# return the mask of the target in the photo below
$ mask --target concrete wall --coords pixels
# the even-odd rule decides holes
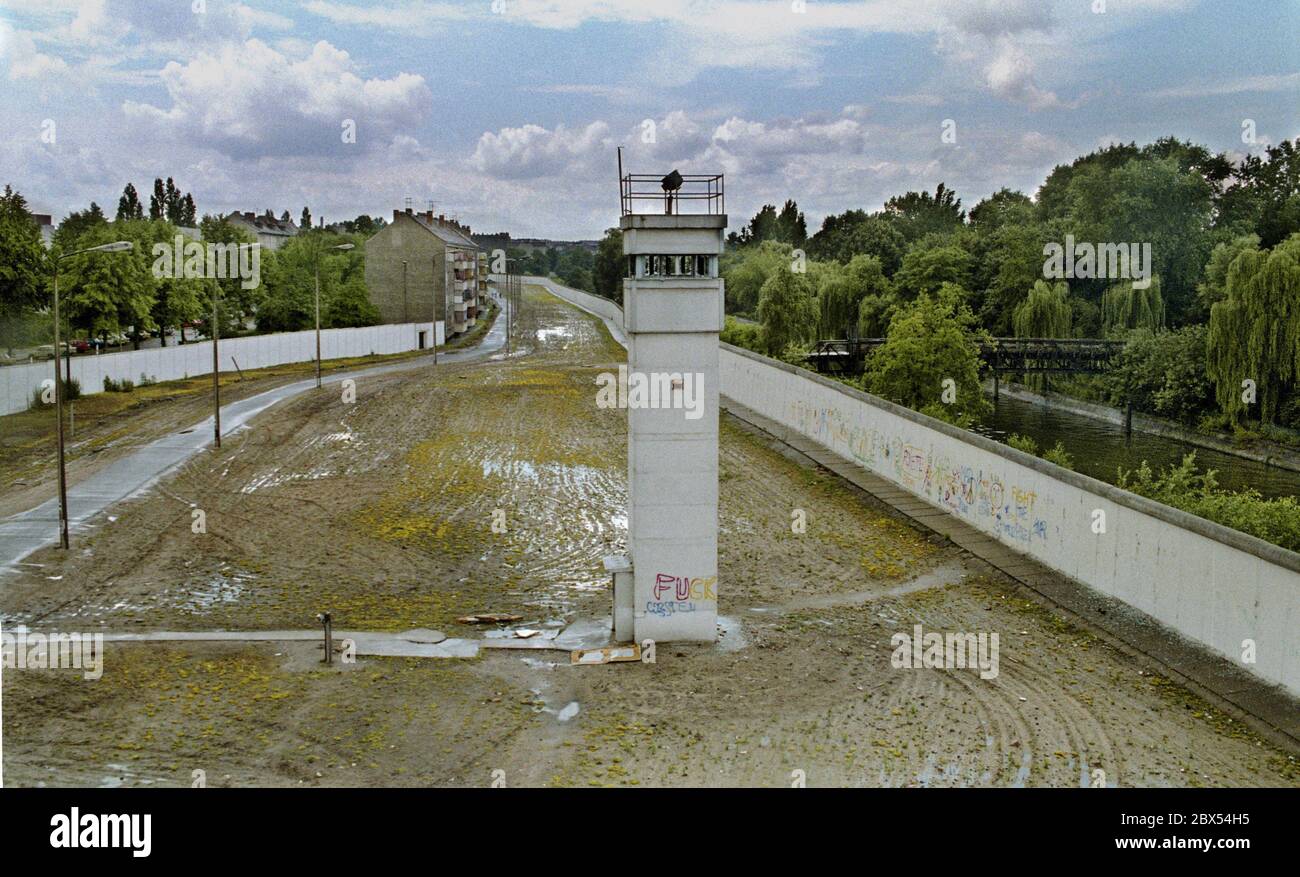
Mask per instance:
[[[724,395],[802,434],[1061,573],[1120,600],[1240,665],[1244,639],[1256,642],[1257,663],[1240,666],[1260,677],[1300,695],[1300,556],[1247,535],[1148,500],[808,372],[723,344],[720,377]],[[1106,533],[1093,533],[1095,510],[1105,512]]]
[[[102,393],[105,376],[117,381],[126,378],[138,383],[142,375],[161,381],[211,374],[212,348],[210,341],[183,345],[99,355],[79,355],[72,358],[72,377],[79,382],[83,394]],[[235,371],[235,364],[244,371],[281,364],[315,360],[315,332],[310,330],[222,340],[220,344],[220,370]],[[390,354],[419,349],[419,331],[426,331],[426,347],[431,343],[429,322],[327,330],[321,332],[322,358],[326,360],[374,354]],[[46,379],[53,379],[53,360],[0,368],[0,414],[10,414],[28,409],[35,392]],[[443,328],[440,322],[437,327],[438,342],[443,342]]]
[[[1300,694],[1300,555],[1215,523],[1154,502],[809,372],[726,344],[719,345],[721,394],[785,425],[1069,577],[1124,602],[1263,679]],[[607,317],[587,295],[550,283],[552,293],[621,325],[621,312]],[[1255,641],[1257,664],[1241,664],[1242,640]],[[1093,511],[1106,512],[1106,534],[1093,534]]]

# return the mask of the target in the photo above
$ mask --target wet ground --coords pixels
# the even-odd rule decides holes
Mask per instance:
[[[185,785],[202,769],[209,785],[717,785],[978,785],[1299,785],[1296,760],[1035,602],[1015,584],[919,533],[896,514],[833,477],[791,460],[768,440],[724,418],[721,443],[720,588],[723,634],[716,647],[659,645],[655,662],[571,667],[568,651],[484,649],[473,659],[370,657],[323,667],[316,643],[113,643],[98,682],[75,671],[5,671],[5,774],[10,784]],[[203,451],[153,487],[97,516],[69,556],[44,548],[0,584],[0,609],[7,622],[49,630],[95,632],[313,629],[315,613],[328,609],[340,629],[364,631],[440,630],[453,637],[501,637],[520,627],[547,632],[601,624],[611,603],[601,559],[625,541],[626,415],[595,407],[596,376],[625,359],[599,320],[530,288],[511,355],[365,378],[349,402],[334,388],[289,399],[260,415],[217,452]],[[983,680],[976,670],[894,669],[890,635],[924,630],[1000,634],[1000,674]],[[456,618],[485,611],[519,615],[515,623],[469,628]],[[807,532],[791,532],[793,510],[806,511]],[[194,532],[195,510],[203,511],[206,532]]]

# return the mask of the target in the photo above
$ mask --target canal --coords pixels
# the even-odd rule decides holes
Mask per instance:
[[[1198,447],[1171,438],[1134,431],[1130,439],[1125,439],[1122,426],[1036,405],[1002,395],[995,405],[995,412],[976,431],[1003,442],[1014,432],[1034,439],[1042,452],[1061,442],[1072,457],[1076,471],[1110,483],[1115,483],[1117,468],[1136,469],[1145,460],[1158,470],[1179,462],[1187,453],[1195,451],[1198,470],[1214,469],[1220,487],[1234,490],[1254,488],[1267,498],[1300,495],[1300,473],[1277,468],[1210,449]]]

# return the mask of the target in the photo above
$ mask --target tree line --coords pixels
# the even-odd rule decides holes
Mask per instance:
[[[180,190],[171,178],[156,180],[147,215],[132,183],[125,185],[112,221],[94,201],[87,209],[72,211],[60,222],[48,252],[24,197],[7,184],[0,198],[0,350],[49,342],[52,334],[48,313],[52,300],[54,260],[60,255],[119,240],[129,240],[136,246],[129,252],[74,257],[60,262],[59,289],[66,337],[106,341],[125,335],[137,345],[153,332],[165,347],[171,335],[184,344],[187,327],[206,334],[214,300],[220,303],[218,310],[223,334],[301,330],[314,326],[314,280],[317,264],[320,270],[322,325],[329,328],[378,324],[380,314],[370,301],[364,281],[364,240],[384,223],[364,215],[340,226],[340,232],[310,227],[310,213],[304,208],[304,231],[275,251],[263,247],[259,252],[259,285],[249,288],[241,278],[155,276],[155,244],[174,246],[181,229],[198,228],[204,244],[255,244],[254,236],[215,214],[197,220],[194,196]],[[342,241],[355,243],[350,252],[330,249]]]
[[[1034,195],[1003,188],[966,210],[958,194],[941,183],[932,191],[891,196],[877,212],[854,209],[826,217],[817,233],[805,237],[803,216],[795,202],[764,206],[740,232],[732,234],[722,264],[728,314],[757,321],[758,326],[730,320],[727,339],[797,361],[816,338],[887,337],[861,380],[866,389],[951,420],[978,417],[986,407],[978,388],[977,342],[989,336],[1118,338],[1128,341],[1118,367],[1108,375],[1070,380],[1054,387],[1114,403],[1131,398],[1139,408],[1206,428],[1241,427],[1248,421],[1300,429],[1300,141],[1286,141],[1239,160],[1172,137],[1145,144],[1115,144],[1055,167]],[[1098,254],[1073,277],[1049,271],[1052,248],[1077,242]],[[1137,276],[1136,260],[1124,277],[1108,276],[1101,253],[1118,245],[1149,258],[1146,277]],[[958,382],[957,403],[941,399],[944,376]]]

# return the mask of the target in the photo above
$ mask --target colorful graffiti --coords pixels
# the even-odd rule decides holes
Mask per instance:
[[[838,409],[818,406],[803,400],[790,402],[789,414],[794,428],[874,472],[913,491],[952,513],[1008,539],[1026,544],[1036,540],[1046,542],[1052,530],[1047,521],[1050,516],[1035,490],[1014,484],[1007,485],[1002,474],[953,462],[941,453],[905,442],[900,436],[886,434],[877,429],[854,423]]]
[[[678,601],[697,600],[716,601],[716,589],[717,577],[679,577],[657,572],[653,593],[656,601],[662,600],[665,593],[671,591]]]

